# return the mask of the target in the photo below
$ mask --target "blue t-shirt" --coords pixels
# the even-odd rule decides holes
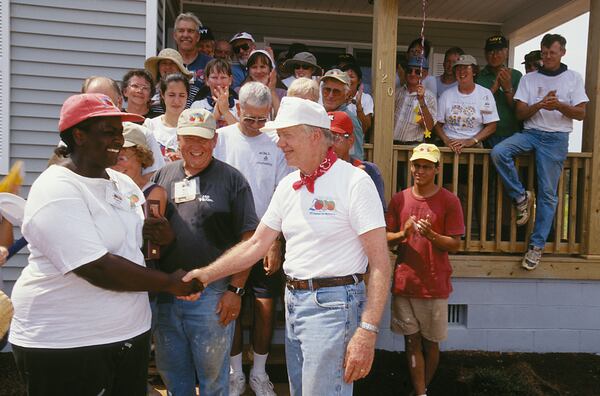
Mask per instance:
[[[384,182],[380,171],[376,164],[367,161],[363,161],[356,158],[351,158],[351,164],[357,167],[361,165],[364,165],[364,170],[371,178],[375,185],[379,195],[382,205],[384,212],[388,211],[384,195]]]
[[[189,71],[193,73],[193,83],[200,89],[204,84],[204,70],[207,63],[213,58],[203,53],[199,53],[195,60],[189,64],[185,65]]]
[[[246,67],[238,63],[233,63],[232,66],[233,83],[231,88],[234,89],[241,86],[244,80],[246,79],[247,75],[247,71]]]
[[[165,272],[171,273],[178,269],[190,270],[208,265],[240,241],[240,238],[245,232],[255,230],[259,222],[255,210],[254,201],[250,186],[242,174],[232,166],[213,158],[207,167],[196,175],[186,177],[182,160],[168,163],[154,174],[153,181],[167,190],[168,202],[165,216],[168,220],[175,235],[175,241],[163,249],[158,268]],[[185,202],[175,203],[173,195],[174,184],[185,179],[194,180],[197,187],[197,195],[195,199]]]
[[[337,111],[342,111],[346,113],[350,118],[352,122],[353,126],[353,132],[355,140],[354,144],[350,152],[351,156],[362,160],[364,157],[364,135],[360,121],[355,114],[350,111],[347,104],[344,104],[338,108]]]

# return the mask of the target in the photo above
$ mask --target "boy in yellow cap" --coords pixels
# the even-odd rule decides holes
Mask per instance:
[[[440,151],[435,145],[423,143],[415,147],[410,162],[413,186],[395,194],[391,200],[386,214],[387,238],[390,246],[397,246],[397,257],[394,278],[392,305],[392,330],[404,335],[406,353],[410,375],[416,396],[426,395],[426,388],[435,373],[439,360],[439,342],[447,338],[447,324],[448,298],[452,288],[450,280],[452,269],[449,262],[448,252],[459,250],[460,238],[464,233],[463,213],[458,197],[435,183],[435,178],[439,170]]]

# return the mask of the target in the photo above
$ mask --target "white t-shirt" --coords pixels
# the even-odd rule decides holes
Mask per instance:
[[[359,236],[371,230],[385,226],[384,213],[376,187],[367,173],[343,160],[337,160],[329,170],[315,181],[314,194],[309,192],[305,185],[295,191],[292,186],[294,182],[300,179],[299,170],[291,173],[280,182],[267,211],[261,221],[270,228],[277,231],[282,231],[286,240],[286,250],[283,268],[288,276],[299,279],[304,279],[343,276],[366,272],[368,260],[360,241]]]
[[[41,348],[70,348],[111,343],[128,339],[149,330],[151,315],[147,292],[117,292],[97,287],[75,274],[74,270],[109,253],[120,256],[140,266],[146,266],[141,252],[143,215],[141,207],[145,196],[128,176],[109,169],[110,180],[80,176],[64,167],[53,165],[41,174],[31,187],[26,206],[22,231],[29,244],[29,263],[23,270],[13,289],[12,298],[15,310],[9,341],[22,347]]]
[[[296,80],[296,78],[294,74],[293,74],[288,77],[282,80],[282,82],[285,86],[289,88],[292,83]]]
[[[177,127],[168,127],[163,122],[163,115],[150,119],[146,119],[143,126],[149,129],[158,143],[161,153],[163,156],[163,161],[168,161],[168,158],[164,155],[168,152],[178,152],[177,131]]]
[[[514,98],[529,105],[536,103],[542,100],[550,91],[555,90],[559,101],[573,106],[589,101],[585,91],[582,77],[576,72],[571,70],[567,70],[556,76],[547,76],[542,74],[537,71],[524,75],[520,81],[517,91]],[[573,119],[567,117],[557,110],[547,110],[541,109],[528,119],[524,121],[524,129],[535,129],[550,132],[572,132],[573,128]]]
[[[252,191],[257,216],[260,220],[266,211],[278,183],[290,172],[282,150],[276,146],[277,135],[273,133],[263,133],[254,137],[245,136],[236,124],[228,126],[218,129],[218,141],[213,153],[214,157],[236,168],[242,173],[249,183]]]
[[[142,173],[144,175],[154,172],[163,167],[165,163],[161,150],[160,146],[155,137],[152,131],[146,127],[142,126],[148,148],[151,150],[154,160],[153,164],[147,168],[143,168]]]
[[[485,124],[498,121],[499,118],[494,97],[490,90],[475,83],[475,89],[469,94],[463,94],[459,92],[458,86],[449,89],[444,92],[438,100],[437,115],[437,121],[444,124],[443,129],[447,136],[452,139],[466,139],[471,138],[481,131]]]
[[[364,114],[366,115],[373,114],[374,110],[374,102],[372,97],[370,94],[363,92],[361,99]],[[349,103],[347,109],[353,114],[357,117],[357,109],[355,103]],[[354,97],[355,101],[358,92]]]

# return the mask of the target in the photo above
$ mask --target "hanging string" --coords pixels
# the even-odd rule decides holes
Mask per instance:
[[[426,18],[426,12],[427,0],[422,0],[422,23],[420,32],[421,46],[420,60],[419,81],[419,85],[421,82],[423,68],[423,64],[425,56],[424,52],[425,50],[425,36],[424,34]]]
[[[425,60],[425,37],[424,33],[425,29],[426,15],[427,0],[422,0],[422,21],[420,34],[421,44],[420,58],[419,79],[419,85],[423,84],[422,83],[423,69],[423,64]],[[425,127],[424,134],[424,138],[431,138],[432,133],[428,128],[426,124],[425,117],[422,109],[420,103],[417,102],[415,119],[416,123],[422,121]]]

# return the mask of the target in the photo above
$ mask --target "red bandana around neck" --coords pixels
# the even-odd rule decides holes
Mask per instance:
[[[310,193],[314,193],[314,184],[316,179],[328,171],[338,158],[331,147],[330,147],[327,152],[326,156],[317,169],[313,173],[309,175],[305,175],[300,171],[300,180],[293,183],[293,189],[298,190],[304,185],[306,185],[307,189]]]

